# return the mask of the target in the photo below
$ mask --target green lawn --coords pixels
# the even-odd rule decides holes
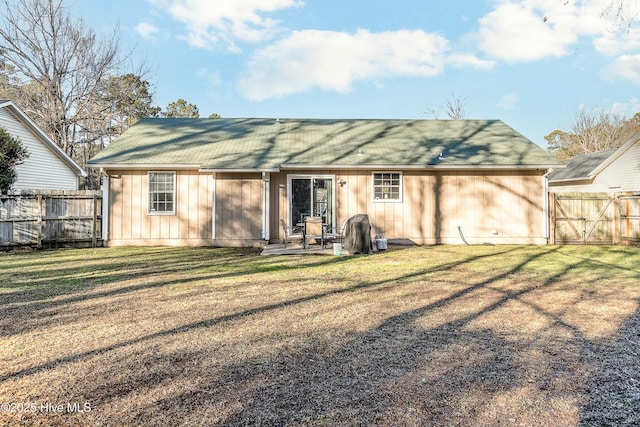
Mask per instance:
[[[118,248],[27,252],[0,254],[0,424],[17,425],[464,425],[639,425],[640,413],[640,249],[628,247],[542,246],[438,246],[430,247],[391,247],[388,251],[366,256],[262,256],[254,249],[168,248]]]

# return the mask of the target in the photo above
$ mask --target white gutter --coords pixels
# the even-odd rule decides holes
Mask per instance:
[[[200,164],[134,164],[118,163],[114,164],[104,163],[87,164],[87,168],[101,168],[107,170],[177,170],[196,170],[200,168]]]
[[[217,184],[216,180],[216,176],[214,173],[212,176],[213,183],[212,186],[212,240],[216,240],[216,188]]]
[[[90,164],[86,167],[95,168],[100,168],[114,170],[192,170],[196,169],[200,172],[207,173],[258,173],[262,172],[275,173],[285,170],[316,170],[321,169],[344,170],[368,170],[372,169],[381,170],[429,170],[433,169],[452,170],[480,169],[485,170],[531,170],[555,168],[563,168],[567,166],[563,165],[457,165],[453,164],[449,165],[406,165],[370,164],[348,165],[318,164],[320,165],[298,164],[282,164],[280,168],[203,168],[196,164]]]
[[[592,182],[593,181],[593,177],[579,177],[575,178],[559,179],[554,179],[552,183],[553,184],[564,184],[568,183],[583,184],[587,184]]]
[[[372,169],[381,170],[429,170],[433,169],[448,170],[465,170],[469,169],[496,170],[534,170],[554,168],[560,168],[564,166],[548,165],[453,165],[396,165],[374,164],[350,165],[327,165],[283,164],[280,168],[284,170],[293,169],[304,169],[309,170],[328,169],[337,170],[360,169],[368,170]]]
[[[109,201],[110,181],[110,177],[102,169],[101,173],[103,178],[101,187],[102,193],[102,236],[103,242],[108,242],[109,236]]]
[[[277,168],[265,168],[267,169],[262,168],[258,169],[252,168],[235,168],[237,169],[230,168],[226,169],[222,168],[199,168],[199,172],[210,173],[257,173],[264,172],[262,173],[278,172],[281,170]]]
[[[262,215],[262,238],[268,242],[270,239],[270,232],[269,228],[270,220],[270,205],[269,201],[270,191],[270,174],[267,172],[262,172],[263,194],[263,201],[262,206],[263,210]]]
[[[545,240],[550,238],[549,220],[550,220],[549,212],[550,214],[549,197],[549,187],[548,176],[552,173],[553,169],[549,169],[543,176],[543,213],[542,217],[543,223],[543,232]]]

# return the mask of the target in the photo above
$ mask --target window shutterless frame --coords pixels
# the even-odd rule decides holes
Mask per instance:
[[[176,207],[176,172],[158,172],[150,171],[148,174],[148,213],[151,215],[175,215]]]
[[[372,186],[373,202],[396,202],[394,203],[402,202],[403,176],[401,172],[372,172]]]

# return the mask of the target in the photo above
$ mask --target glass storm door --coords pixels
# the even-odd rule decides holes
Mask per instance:
[[[334,204],[334,178],[330,177],[296,177],[291,178],[290,208],[291,222],[294,225],[299,224],[304,222],[304,218],[308,216],[319,216],[323,218],[323,223],[327,224],[327,230],[333,230]]]

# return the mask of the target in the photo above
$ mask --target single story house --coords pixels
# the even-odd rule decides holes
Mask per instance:
[[[18,138],[29,153],[29,157],[21,164],[16,166],[17,179],[12,187],[12,191],[18,192],[26,190],[78,190],[80,185],[80,179],[87,176],[86,172],[74,161],[47,135],[12,101],[0,101],[0,127],[4,128],[13,137]]]
[[[289,225],[301,222],[304,215],[322,216],[329,229],[337,230],[345,220],[357,214],[368,214],[374,235],[383,234],[390,242],[401,241],[423,244],[462,243],[546,244],[548,236],[546,175],[549,169],[564,166],[547,152],[499,120],[438,120],[216,119],[151,118],[141,120],[88,162],[88,167],[100,169],[103,175],[103,192],[107,208],[103,213],[106,245],[127,245],[257,246],[282,240],[281,218]]]
[[[598,193],[640,192],[640,132],[638,132],[617,149],[576,156],[569,160],[566,168],[553,171],[549,176],[549,191],[558,193],[579,192]]]

